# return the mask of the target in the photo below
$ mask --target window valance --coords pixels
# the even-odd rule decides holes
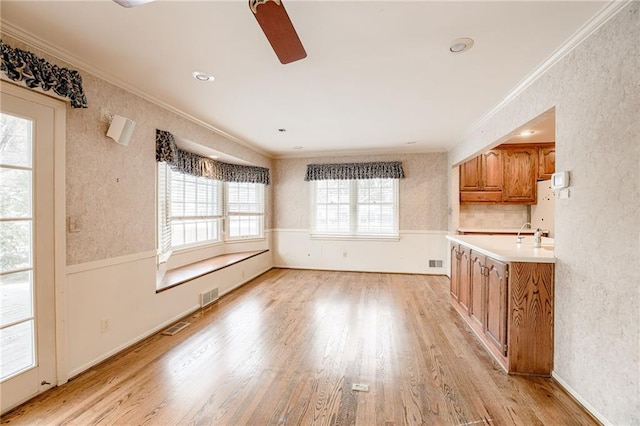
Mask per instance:
[[[0,52],[1,58],[0,69],[10,80],[18,82],[22,81],[29,88],[40,88],[44,91],[53,90],[57,95],[68,98],[73,108],[88,108],[88,103],[82,85],[82,78],[78,71],[54,65],[30,52],[17,48],[10,47],[0,39]]]
[[[369,162],[365,163],[350,163],[328,164],[308,164],[305,181],[326,180],[347,180],[368,179],[391,178],[399,179],[405,177],[401,162]]]
[[[173,169],[190,175],[207,177],[208,178],[228,182],[270,184],[270,174],[268,168],[232,164],[221,162],[189,152],[182,150],[176,145],[174,136],[169,132],[157,129],[156,132],[156,162],[166,162]]]

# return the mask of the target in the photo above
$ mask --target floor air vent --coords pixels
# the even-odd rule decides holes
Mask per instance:
[[[167,335],[172,336],[183,330],[185,328],[191,324],[187,322],[178,322],[162,332],[161,334],[163,335]]]
[[[443,265],[443,261],[441,260],[429,260],[429,267],[432,268],[437,267],[441,268]]]
[[[218,292],[218,288],[215,288],[207,292],[200,294],[200,303],[202,308],[206,307],[207,306],[215,301],[219,298]]]

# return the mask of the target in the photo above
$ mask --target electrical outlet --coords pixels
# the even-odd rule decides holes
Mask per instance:
[[[109,332],[111,329],[111,324],[110,319],[102,319],[100,323],[101,327],[101,333],[103,334]]]
[[[348,253],[346,252],[348,251],[344,251],[343,254],[343,258],[347,258]]]

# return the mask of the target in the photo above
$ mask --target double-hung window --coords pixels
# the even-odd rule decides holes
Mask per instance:
[[[398,217],[398,179],[379,178],[377,179],[326,180],[317,180],[312,182],[312,206],[311,231],[312,235],[321,236],[368,237],[395,237],[399,236]]]
[[[399,200],[399,179],[404,178],[404,171],[400,161],[383,162],[322,164],[308,164],[305,180],[311,183],[311,235],[320,237],[373,238],[399,238],[399,216],[398,212]]]
[[[250,238],[259,238],[263,237],[264,208],[264,185],[256,183],[249,183],[225,182],[226,220],[226,239],[230,240]]]
[[[174,170],[163,162],[158,162],[158,248],[160,262],[166,261],[173,249],[231,240],[254,238],[264,238],[264,184],[227,182],[201,177],[197,177]]]

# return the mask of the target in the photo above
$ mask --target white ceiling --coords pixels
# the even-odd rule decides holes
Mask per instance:
[[[332,152],[422,152],[447,150],[457,144],[477,122],[605,6],[606,2],[559,1],[446,1],[283,1],[309,57],[287,65],[280,64],[245,1],[159,1],[127,10],[108,0],[74,1],[1,1],[0,10],[2,21],[44,41],[42,48],[57,49],[76,66],[96,72],[101,76],[214,127],[275,157],[297,156]],[[461,37],[473,37],[476,45],[468,52],[453,55],[448,49],[452,40]],[[214,83],[198,82],[190,76],[196,70],[214,74]]]

